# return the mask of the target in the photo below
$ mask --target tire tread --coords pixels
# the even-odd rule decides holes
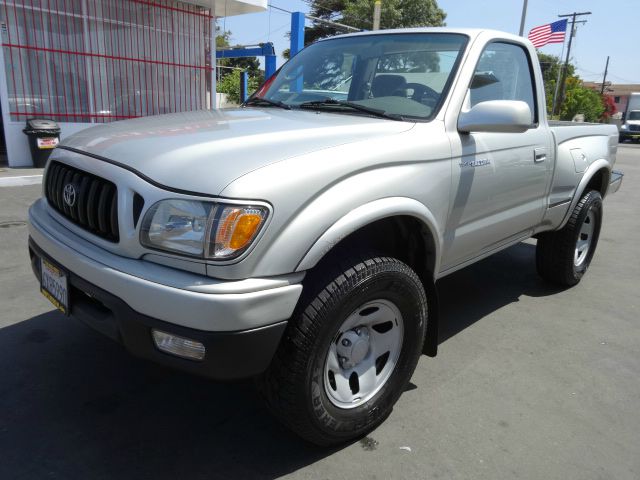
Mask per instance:
[[[577,272],[573,263],[577,231],[581,226],[581,215],[583,211],[595,202],[601,202],[600,193],[594,190],[590,190],[583,195],[572,212],[565,226],[560,230],[539,234],[536,249],[536,267],[539,275],[544,279],[550,282],[566,286],[576,285],[580,280],[590,261],[588,258],[584,270]],[[592,256],[597,244],[597,234],[589,254]]]
[[[277,351],[268,370],[261,376],[256,379],[258,388],[265,400],[268,408],[283,424],[302,437],[318,445],[328,446],[339,443],[336,438],[322,433],[310,421],[305,402],[300,401],[300,379],[304,374],[307,364],[306,352],[311,351],[321,323],[316,320],[322,310],[332,306],[341,295],[357,286],[367,269],[373,269],[378,272],[390,269],[399,270],[409,276],[422,288],[421,280],[407,265],[391,257],[369,255],[365,253],[355,254],[350,252],[325,263],[323,268],[317,268],[308,275],[302,295]],[[426,295],[422,300],[426,310]],[[422,350],[422,339],[418,350]]]

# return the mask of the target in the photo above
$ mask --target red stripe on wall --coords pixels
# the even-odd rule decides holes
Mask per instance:
[[[0,20],[6,24],[5,67],[12,119],[19,120],[26,116],[45,115],[70,121],[101,122],[152,114],[205,108],[209,79],[212,69],[207,57],[209,40],[207,36],[212,15],[207,9],[170,0],[15,0],[10,3],[0,1]]]

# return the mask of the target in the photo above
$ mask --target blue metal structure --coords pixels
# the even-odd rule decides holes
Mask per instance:
[[[267,42],[254,47],[243,47],[220,50],[216,51],[216,58],[234,58],[263,56],[265,59],[265,80],[267,80],[276,72],[276,58],[274,46],[271,42]],[[293,12],[291,18],[290,57],[291,58],[301,51],[304,47],[305,14],[302,12]],[[241,102],[247,101],[248,96],[248,77],[247,72],[242,72],[241,77]],[[297,79],[291,82],[290,90],[298,92],[302,90],[302,77],[298,77]]]
[[[293,12],[291,18],[290,52],[290,58],[292,58],[304,48],[304,38],[305,18],[305,14],[301,12]],[[303,80],[302,75],[297,75],[297,79],[290,81],[290,91],[295,92],[301,92],[303,88]]]
[[[292,12],[291,23],[290,48],[290,58],[293,58],[298,52],[304,48],[304,38],[305,18],[305,14],[301,12]]]
[[[243,103],[248,99],[248,73],[247,71],[243,71],[241,72],[240,83],[240,98]]]
[[[276,58],[274,45],[270,42],[260,44],[257,46],[248,48],[244,47],[219,50],[216,51],[216,58],[231,58],[250,57],[263,56],[265,59],[265,79],[271,78],[276,69]]]

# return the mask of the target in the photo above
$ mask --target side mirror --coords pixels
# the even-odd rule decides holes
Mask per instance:
[[[460,113],[458,121],[458,130],[463,133],[478,132],[489,132],[520,133],[532,128],[532,113],[528,104],[522,101],[508,100],[492,100],[478,103],[468,111]]]

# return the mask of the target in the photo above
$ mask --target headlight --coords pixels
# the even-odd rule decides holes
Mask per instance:
[[[158,202],[150,208],[143,219],[140,236],[141,244],[147,247],[201,258],[220,259],[228,259],[239,255],[248,248],[257,235],[267,216],[268,210],[262,206],[237,205],[219,204],[211,202],[172,199]]]
[[[629,127],[625,124],[622,124],[620,128],[622,129],[620,130],[627,130],[628,128]]]

